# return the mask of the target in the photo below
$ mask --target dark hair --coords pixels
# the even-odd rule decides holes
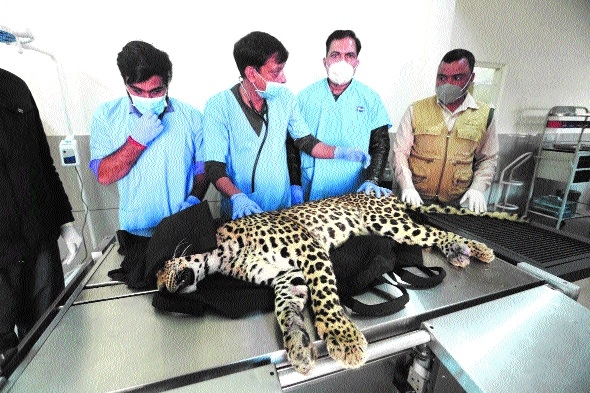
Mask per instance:
[[[361,43],[354,32],[351,30],[336,30],[330,34],[326,41],[326,54],[327,56],[331,43],[335,40],[339,40],[345,38],[351,38],[355,41],[356,49],[357,56],[361,50]]]
[[[277,55],[277,63],[281,64],[287,61],[289,53],[283,44],[275,37],[267,33],[258,31],[254,31],[243,37],[235,43],[233,53],[236,64],[241,76],[245,76],[244,71],[246,67],[251,66],[258,70],[274,55]]]
[[[172,77],[172,64],[169,58],[168,54],[143,41],[129,41],[119,53],[117,57],[117,64],[125,84],[131,84],[145,81],[154,76],[158,76],[162,78],[163,84],[167,87]]]
[[[441,61],[441,62],[448,63],[458,61],[464,58],[468,61],[469,67],[472,73],[474,68],[475,62],[475,58],[473,54],[469,51],[465,49],[453,49],[445,54]]]

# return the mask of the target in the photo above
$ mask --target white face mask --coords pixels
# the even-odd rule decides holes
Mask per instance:
[[[439,100],[445,105],[452,103],[460,99],[466,92],[469,85],[471,81],[471,75],[469,79],[466,83],[462,88],[456,85],[452,84],[444,84],[436,87],[436,95]]]
[[[341,85],[349,83],[352,79],[354,75],[354,68],[350,64],[343,60],[336,63],[331,64],[328,69],[328,77],[331,81],[337,85]]]
[[[147,98],[131,95],[130,94],[133,104],[139,112],[143,115],[148,112],[152,112],[157,115],[159,115],[163,112],[167,105],[166,99],[166,95],[160,96],[162,97]]]

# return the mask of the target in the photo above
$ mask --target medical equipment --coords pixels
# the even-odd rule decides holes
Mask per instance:
[[[38,48],[30,44],[34,40],[34,36],[28,28],[25,32],[14,31],[4,26],[0,25],[0,42],[4,42],[8,45],[15,44],[18,48],[19,53],[22,54],[24,49],[32,50],[49,56],[56,64],[62,102],[61,101],[64,118],[67,126],[67,134],[73,138],[73,135],[67,111],[65,99],[65,93],[61,66],[53,54],[44,50]]]
[[[77,142],[72,136],[68,136],[60,142],[59,147],[61,162],[63,166],[72,166],[79,165],[80,161],[78,151]]]
[[[8,44],[16,43],[19,49],[19,53],[23,53],[23,47],[28,49],[27,45],[35,39],[29,29],[24,32],[19,32],[13,31],[4,26],[0,25],[0,42]]]

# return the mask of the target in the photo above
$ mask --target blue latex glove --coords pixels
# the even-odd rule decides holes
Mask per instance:
[[[371,191],[374,191],[376,197],[379,197],[386,196],[392,193],[393,192],[389,189],[382,187],[379,186],[371,181],[366,180],[368,181],[363,182],[357,191],[358,192],[364,192],[368,195],[371,194]]]
[[[234,220],[248,215],[262,212],[262,209],[253,201],[249,198],[243,193],[239,193],[234,195],[229,199],[232,203],[232,219]]]
[[[371,159],[370,155],[359,149],[353,148],[348,147],[336,146],[334,153],[334,159],[342,159],[350,161],[359,162],[363,163],[363,166],[365,169],[370,165]]]
[[[201,202],[198,198],[192,195],[189,195],[187,199],[181,204],[179,211],[183,210],[187,208],[197,204]]]
[[[291,205],[296,205],[304,202],[303,190],[302,186],[296,185],[292,185],[290,186],[291,194]]]
[[[163,128],[161,121],[155,113],[149,112],[140,117],[130,131],[130,135],[132,139],[144,146],[146,146],[153,140],[162,132]]]

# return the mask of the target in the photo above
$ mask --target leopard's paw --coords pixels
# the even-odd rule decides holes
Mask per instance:
[[[338,361],[346,368],[357,368],[364,364],[366,360],[367,341],[363,334],[352,322],[348,321],[347,326],[333,326],[330,330],[326,332],[326,336],[325,340],[328,352],[331,358]]]
[[[448,245],[444,251],[448,261],[453,265],[459,267],[466,267],[470,262],[471,251],[470,247],[463,243],[459,242],[453,242]]]
[[[167,291],[171,293],[180,292],[191,292],[196,290],[196,277],[194,272],[187,264],[174,259],[166,262],[164,266],[156,273],[157,288],[161,291]]]
[[[306,374],[310,372],[315,365],[317,357],[317,352],[315,347],[311,341],[307,331],[295,329],[284,335],[284,344],[289,361],[296,371],[302,374]]]
[[[482,262],[488,263],[492,262],[495,258],[494,251],[483,243],[476,241],[470,241],[469,246],[472,251],[472,255]]]

